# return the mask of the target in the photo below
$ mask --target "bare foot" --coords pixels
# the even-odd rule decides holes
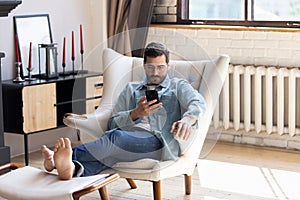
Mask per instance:
[[[62,138],[58,139],[54,149],[54,160],[55,166],[57,170],[59,178],[63,180],[68,180],[72,178],[75,170],[75,166],[73,162],[72,161],[72,152],[71,143],[69,139],[67,138]]]
[[[51,150],[44,145],[42,145],[41,149],[44,160],[44,166],[45,170],[48,170],[46,171],[51,172],[55,167],[53,156],[54,155],[54,151]]]

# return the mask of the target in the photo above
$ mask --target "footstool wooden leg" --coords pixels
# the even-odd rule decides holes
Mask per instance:
[[[94,182],[87,187],[78,191],[74,192],[72,195],[74,200],[77,200],[82,196],[91,192],[98,190],[99,193],[102,199],[103,200],[109,200],[109,196],[107,191],[106,186],[107,185],[112,182],[116,180],[120,177],[118,174],[111,174],[106,177]]]
[[[102,200],[109,200],[109,196],[106,188],[105,186],[103,187],[98,190]]]

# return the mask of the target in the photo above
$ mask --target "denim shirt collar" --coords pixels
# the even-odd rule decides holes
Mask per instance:
[[[165,78],[161,83],[156,86],[156,88],[162,87],[160,88],[166,88],[168,87],[170,83],[170,79],[168,73]],[[137,90],[140,90],[144,88],[147,88],[147,79],[146,77],[142,83],[141,81],[141,83],[137,88]]]

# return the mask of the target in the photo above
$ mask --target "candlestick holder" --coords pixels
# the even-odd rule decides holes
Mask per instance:
[[[84,70],[83,67],[83,55],[84,51],[82,50],[80,51],[81,55],[81,70],[78,70],[78,74],[87,74],[88,72],[88,70]]]
[[[72,62],[72,71],[69,73],[72,75],[77,75],[77,72],[75,70],[75,57],[73,57],[71,58]]]
[[[33,78],[31,72],[33,70],[32,66],[30,69],[29,67],[27,68],[28,72],[28,77],[24,79],[27,81],[33,81],[37,79],[35,78]]]
[[[66,64],[64,63],[62,63],[63,72],[58,74],[60,75],[58,76],[68,76],[71,74],[65,71]]]
[[[12,81],[15,82],[23,82],[24,81],[20,75],[21,62],[17,62],[15,63],[16,67],[16,78]]]

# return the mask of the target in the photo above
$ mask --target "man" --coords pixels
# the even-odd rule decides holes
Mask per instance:
[[[180,154],[180,149],[177,139],[181,139],[185,140],[189,138],[193,126],[196,126],[199,115],[205,112],[205,103],[203,97],[185,80],[174,78],[170,79],[167,73],[170,68],[169,61],[169,50],[162,44],[153,42],[147,45],[144,51],[144,68],[146,76],[145,81],[138,83],[131,83],[127,84],[119,96],[108,125],[110,130],[97,140],[71,148],[71,144],[69,138],[60,138],[52,151],[45,146],[41,148],[44,158],[44,166],[47,171],[51,171],[56,167],[60,179],[68,180],[75,176],[87,176],[96,174],[112,166],[118,162],[127,162],[134,161],[139,159],[148,158],[159,160],[176,160]],[[147,101],[145,94],[146,90],[154,90],[158,91],[159,101],[155,99]]]

